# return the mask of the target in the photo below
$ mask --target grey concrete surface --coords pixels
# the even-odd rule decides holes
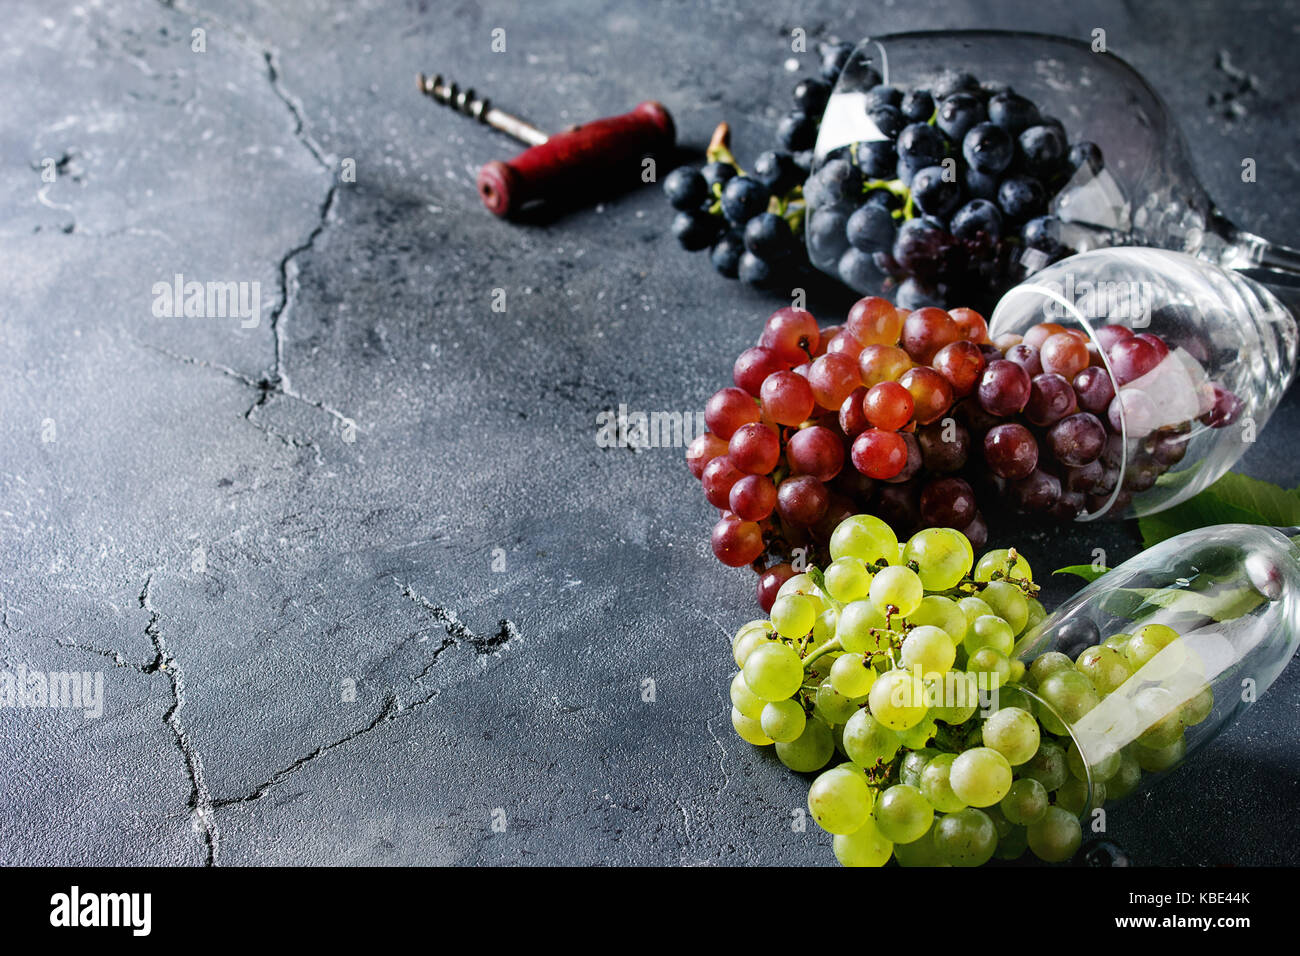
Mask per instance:
[[[0,17],[0,151],[6,173],[0,186],[0,596],[0,667],[104,672],[104,716],[11,708],[0,713],[0,864],[828,864],[829,837],[788,825],[807,783],[733,737],[727,717],[728,634],[752,614],[751,580],[708,555],[709,510],[675,450],[599,449],[595,416],[605,409],[697,410],[774,305],[676,249],[659,192],[649,189],[537,226],[506,225],[483,212],[473,189],[476,166],[517,146],[416,96],[414,71],[444,71],[550,129],[658,97],[675,113],[683,144],[700,149],[717,120],[731,120],[742,152],[768,143],[796,75],[783,71],[792,26],[818,37],[934,27],[1014,27],[1082,36],[1102,25],[1113,49],[1145,73],[1178,113],[1205,183],[1236,221],[1297,245],[1299,116],[1292,70],[1300,17],[1294,7],[1261,2],[1058,5],[1035,3],[447,2],[19,1]],[[1295,863],[1300,834],[1300,678],[1293,669],[1241,722],[1152,797],[1112,813],[1112,834],[1137,862],[1157,864]],[[260,283],[261,319],[155,317],[152,287],[175,276]],[[1133,528],[1032,535],[1021,544],[1039,568],[1137,550]],[[1293,393],[1242,468],[1292,486],[1300,420]],[[1258,158],[1259,182],[1240,182],[1241,157]],[[506,52],[491,51],[494,28],[506,29]],[[506,312],[491,311],[493,289],[506,290]]]

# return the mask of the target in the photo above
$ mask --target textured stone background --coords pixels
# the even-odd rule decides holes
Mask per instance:
[[[66,712],[0,711],[0,863],[828,863],[829,838],[788,827],[807,784],[733,737],[727,717],[728,634],[751,614],[751,580],[707,555],[708,510],[675,451],[600,450],[594,416],[620,402],[642,410],[699,409],[773,305],[677,250],[655,189],[538,226],[505,225],[483,212],[472,187],[476,166],[517,146],[416,96],[415,70],[444,71],[551,129],[658,97],[675,113],[684,145],[700,148],[718,119],[731,120],[742,152],[767,143],[795,78],[781,69],[793,25],[819,37],[947,26],[1002,26],[1083,36],[1102,25],[1113,49],[1143,71],[1180,116],[1199,171],[1230,216],[1266,235],[1297,244],[1296,12],[1267,2],[1050,5],[1037,3],[445,2],[34,2],[7,2],[0,26],[0,149],[6,174],[0,184],[0,529],[0,667],[104,670],[107,712],[96,722]],[[1113,834],[1139,863],[1294,863],[1298,843],[1300,677],[1292,670],[1254,711],[1154,796],[1112,813]],[[264,321],[153,318],[151,286],[175,275],[261,282]],[[1300,420],[1293,395],[1242,467],[1252,474],[1293,485]],[[1086,558],[1098,543],[1125,557],[1137,539],[1126,528],[1022,541],[1039,568]],[[1241,157],[1258,158],[1259,183],[1240,183]],[[507,289],[508,313],[489,310],[493,287]],[[507,29],[507,53],[490,52],[492,28]],[[356,160],[356,183],[338,181],[343,159]],[[657,703],[642,703],[639,683],[656,680]],[[206,53],[191,52],[193,28],[206,30]],[[491,831],[493,809],[506,812],[506,832]]]

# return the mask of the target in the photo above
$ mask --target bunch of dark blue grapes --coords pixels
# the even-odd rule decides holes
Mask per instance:
[[[1091,142],[1070,143],[1063,124],[1005,85],[984,83],[968,72],[947,71],[928,89],[905,90],[885,84],[869,65],[854,64],[866,94],[864,107],[882,138],[839,147],[804,185],[804,196],[813,211],[806,229],[815,262],[835,263],[841,281],[862,291],[882,289],[903,309],[959,304],[988,308],[1004,290],[1032,271],[1074,252],[1063,240],[1060,221],[1049,213],[1050,200],[1085,166],[1090,177],[1104,164],[1099,148]]]
[[[718,273],[762,289],[798,282],[812,270],[803,241],[806,204],[802,192],[813,165],[813,152],[822,113],[833,87],[853,51],[853,44],[836,42],[821,45],[822,62],[819,76],[803,78],[794,88],[794,107],[779,123],[777,133],[779,148],[760,153],[747,173],[740,168],[726,143],[711,145],[707,164],[701,168],[681,167],[670,172],[662,186],[672,206],[678,210],[672,222],[672,233],[687,251],[707,251]]]

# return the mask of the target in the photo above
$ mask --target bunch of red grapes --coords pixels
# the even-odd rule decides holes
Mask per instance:
[[[789,561],[797,547],[814,563],[838,522],[866,510],[886,520],[902,536],[924,527],[951,527],[964,533],[978,553],[989,535],[976,497],[1007,502],[1025,512],[1069,522],[1085,511],[1121,515],[1134,495],[1146,489],[1185,455],[1192,422],[1143,425],[1143,414],[1152,404],[1141,382],[1165,360],[1178,361],[1160,337],[1119,326],[1102,326],[1093,338],[1049,322],[990,343],[984,317],[967,308],[900,310],[884,298],[866,297],[852,307],[844,325],[821,329],[811,313],[787,306],[768,318],[757,346],[744,350],[733,367],[734,386],[715,392],[705,407],[706,432],[691,444],[686,457],[709,502],[723,513],[712,531],[712,551],[727,566],[753,565],[760,573],[759,602],[767,611],[781,584],[795,572]],[[1217,385],[1201,403],[1201,423],[1219,428],[1237,420],[1243,404],[1233,393]],[[1114,375],[1102,363],[1103,348]]]

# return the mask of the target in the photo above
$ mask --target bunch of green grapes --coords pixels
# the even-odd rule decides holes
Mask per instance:
[[[1045,618],[1028,563],[1012,549],[991,551],[976,561],[970,543],[958,530],[926,528],[901,546],[889,525],[870,514],[846,518],[830,537],[830,565],[790,577],[778,592],[769,618],[744,624],[732,642],[738,671],[731,680],[732,723],[739,737],[756,746],[774,745],[778,758],[793,771],[814,773],[807,804],[815,821],[834,836],[834,853],[844,865],[937,865],[980,866],[993,858],[1014,859],[1028,850],[1049,863],[1071,859],[1082,841],[1081,815],[1134,789],[1143,771],[1158,772],[1177,764],[1185,749],[1182,731],[1206,717],[1213,703],[1207,687],[1163,687],[1149,669],[1176,653],[1178,634],[1157,623],[1087,648],[1073,660],[1057,652],[1040,655],[1029,668],[1014,654],[1017,638]],[[1121,750],[1083,758],[1069,728],[1111,693],[1120,693],[1132,742]]]

